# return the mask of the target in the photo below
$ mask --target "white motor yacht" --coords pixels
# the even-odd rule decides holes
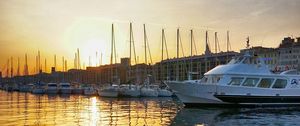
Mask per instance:
[[[197,105],[195,106],[203,105],[207,106],[216,105],[220,105],[222,106],[227,105],[231,106],[235,105],[266,106],[281,105],[285,106],[296,105],[300,105],[300,76],[299,72],[295,70],[291,70],[285,71],[279,74],[272,73],[264,62],[264,59],[253,56],[246,53],[244,56],[231,60],[228,64],[224,65],[220,65],[207,72],[201,80],[177,81],[166,81],[167,85],[173,90],[178,98],[187,106],[192,105]]]
[[[72,92],[72,86],[71,88],[70,83],[60,83],[60,86],[59,87],[60,93],[65,94],[71,94]]]
[[[57,94],[59,90],[58,91],[58,87],[57,83],[48,83],[47,86],[46,93],[49,94]]]
[[[99,89],[98,91],[98,95],[101,97],[118,97],[119,93],[119,86],[117,85],[110,85],[103,88],[104,89]]]

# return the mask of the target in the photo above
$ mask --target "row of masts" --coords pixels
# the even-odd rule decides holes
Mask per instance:
[[[130,43],[129,62],[130,66],[132,64],[130,59],[134,59],[135,64],[137,64],[137,59],[135,47],[134,38],[132,27],[132,23],[130,23],[130,34],[129,39]],[[144,63],[148,65],[148,55],[150,58],[150,64],[154,63],[153,62],[152,60],[150,48],[146,31],[146,27],[144,23],[143,25],[144,35],[144,53],[145,59]],[[165,35],[165,29],[162,29],[161,42],[161,62],[165,59],[169,59],[166,36]],[[116,54],[116,50],[114,30],[114,26],[112,23],[111,49],[110,65],[111,64],[117,63]],[[190,62],[190,66],[193,66],[192,61],[192,57],[193,55],[197,55],[197,51],[196,42],[195,42],[193,30],[191,28],[190,33],[190,55],[191,57]],[[176,58],[179,59],[180,57],[180,48],[181,50],[181,54],[184,58],[185,57],[180,34],[180,30],[178,27],[176,37],[176,54],[177,52]],[[82,65],[80,59],[80,53],[78,47],[76,53],[75,51],[74,64],[74,69],[81,69],[85,67],[85,64]],[[8,78],[10,72],[10,77],[14,76],[13,62],[13,58],[11,57],[7,62],[7,69],[6,74]],[[35,73],[39,73],[42,72],[41,57],[40,51],[38,51],[38,53],[36,57],[36,60]],[[208,31],[206,31],[205,44],[206,44],[205,49],[205,57],[206,59],[207,55],[211,53],[209,46]],[[217,32],[215,32],[215,40],[214,38],[215,46],[215,53],[218,53],[220,51],[220,47]],[[23,75],[28,75],[29,73],[28,67],[27,54],[25,54],[25,62]],[[67,61],[63,56],[62,58],[62,71],[67,71],[68,69]],[[227,48],[227,52],[229,52],[230,48],[229,35],[229,31],[227,31],[227,37],[226,42]],[[176,80],[178,80],[179,70],[179,62],[177,59],[176,68]],[[18,57],[18,66],[16,75],[20,77],[20,60]],[[44,72],[47,72],[47,60],[45,57],[44,68]],[[56,55],[54,55],[54,62],[53,67],[57,69],[56,59]],[[102,63],[102,54],[101,52],[100,61],[100,66]],[[89,56],[89,66],[91,66],[91,59]],[[189,72],[193,72],[193,69],[194,68],[190,67]],[[207,71],[207,63],[205,63],[205,71]],[[98,58],[98,54],[96,51],[96,59]],[[164,69],[161,65],[161,71],[164,71]],[[132,58],[132,52],[133,50],[133,54],[134,58]],[[11,67],[9,73],[9,66]],[[131,71],[131,69],[129,66],[129,71]],[[215,61],[218,61],[217,57]],[[129,72],[129,78],[131,72]],[[227,57],[227,62],[228,60],[228,55]],[[97,62],[96,65],[98,66]]]

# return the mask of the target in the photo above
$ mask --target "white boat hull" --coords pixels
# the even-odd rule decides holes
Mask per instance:
[[[199,84],[188,83],[182,82],[170,81],[166,83],[173,91],[178,98],[185,104],[208,104],[216,104],[225,103],[220,100],[214,97],[214,95],[216,91],[215,89],[216,89],[214,85],[207,85],[199,86]]]
[[[220,85],[204,84],[200,84],[181,82],[177,82],[173,81],[167,83],[169,87],[173,90],[176,96],[186,105],[195,105],[199,104],[206,105],[226,105],[230,104],[247,105],[263,106],[280,105],[300,105],[300,93],[298,89],[280,90],[268,89],[270,88],[264,89],[260,89],[248,87],[233,87]]]
[[[164,89],[158,89],[158,96],[161,97],[171,97],[173,94],[171,91]]]
[[[141,88],[141,96],[144,97],[158,97],[158,91],[154,89],[148,88]]]

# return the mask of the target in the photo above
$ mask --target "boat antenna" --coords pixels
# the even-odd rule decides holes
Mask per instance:
[[[246,39],[246,49],[249,49],[250,45],[250,42],[249,35]]]

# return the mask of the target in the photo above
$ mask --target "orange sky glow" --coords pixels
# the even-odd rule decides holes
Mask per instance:
[[[161,30],[163,27],[166,31],[168,50],[171,58],[176,56],[176,29],[180,28],[184,51],[184,55],[188,56],[190,47],[189,42],[190,30],[193,28],[198,54],[202,54],[205,46],[205,31],[208,30],[210,46],[213,51],[213,33],[217,31],[222,52],[226,50],[226,31],[230,30],[230,41],[232,46],[232,50],[237,51],[245,47],[246,36],[249,36],[251,46],[257,46],[276,47],[285,36],[300,37],[300,0],[187,0],[183,1],[179,0],[112,0],[108,1],[102,0],[89,0],[85,1],[79,0],[2,0],[0,4],[0,71],[5,71],[7,60],[13,56],[15,71],[17,64],[17,58],[20,58],[21,72],[24,65],[24,54],[28,53],[29,72],[34,74],[35,60],[38,50],[41,50],[41,62],[44,69],[44,60],[47,59],[47,73],[53,65],[53,56],[57,54],[57,60],[58,70],[62,70],[62,57],[64,56],[68,63],[68,69],[73,68],[76,49],[79,48],[81,53],[81,61],[87,66],[91,56],[92,66],[100,63],[100,54],[103,53],[103,64],[109,64],[110,53],[111,23],[115,24],[116,47],[118,62],[120,58],[129,56],[129,23],[133,22],[133,28],[134,40],[139,63],[144,62],[143,24],[146,24],[147,34],[154,63],[160,61],[161,45]],[[96,52],[99,54],[96,58]]]

